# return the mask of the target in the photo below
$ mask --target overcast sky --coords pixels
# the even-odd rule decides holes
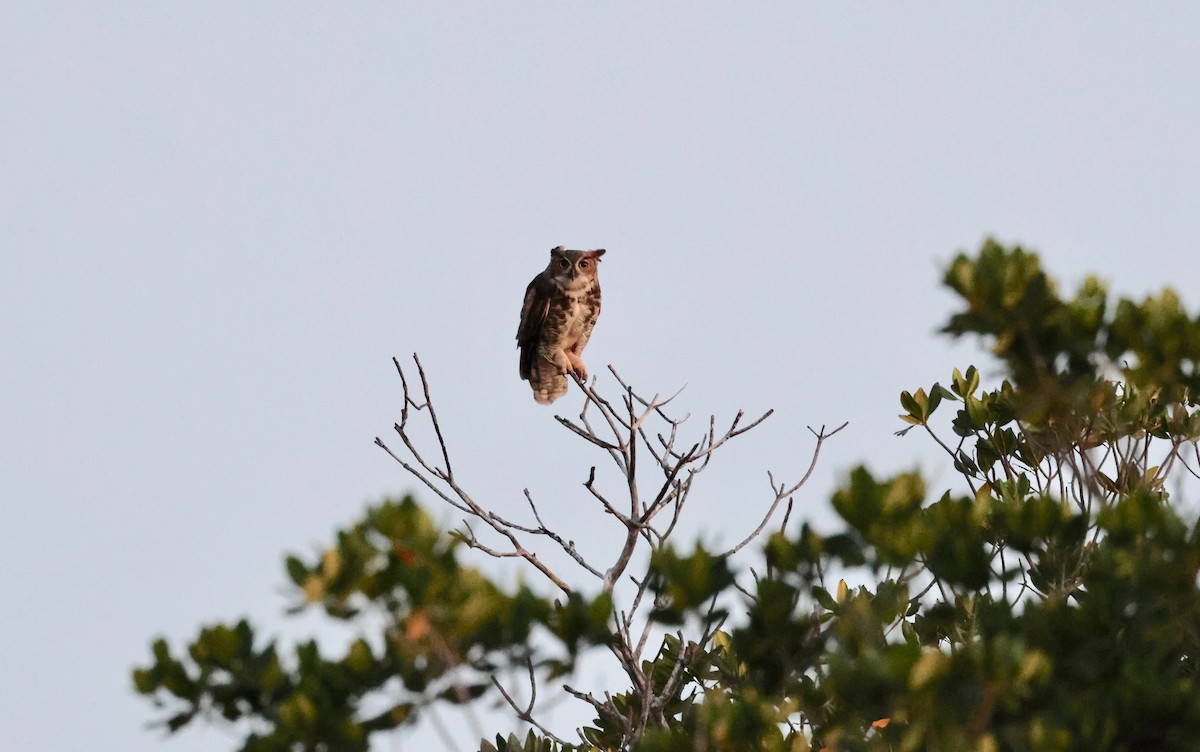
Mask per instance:
[[[986,361],[973,341],[956,345],[934,334],[954,304],[938,286],[943,263],[990,235],[1040,250],[1047,267],[1072,286],[1091,271],[1138,297],[1170,282],[1196,307],[1200,186],[1200,5],[1188,3],[818,4],[782,3],[147,3],[9,3],[0,8],[0,748],[30,752],[89,749],[186,752],[232,748],[235,739],[217,731],[189,731],[167,742],[143,726],[158,715],[130,689],[129,671],[160,633],[179,645],[205,623],[248,615],[270,635],[307,635],[317,622],[285,618],[284,553],[313,553],[371,502],[415,487],[372,441],[398,418],[399,388],[390,357],[422,354],[462,480],[501,514],[524,515],[521,488],[529,487],[550,521],[600,559],[613,553],[621,532],[595,510],[579,484],[597,458],[552,420],[579,411],[577,392],[549,409],[536,404],[518,374],[514,337],[523,289],[554,247],[603,248],[604,311],[585,358],[597,373],[608,363],[648,394],[688,386],[678,404],[698,417],[776,409],[769,422],[718,458],[698,489],[679,535],[732,542],[768,497],[766,472],[798,479],[812,445],[806,426],[852,422],[829,446],[795,515],[828,521],[828,493],[849,468],[863,460],[882,473],[919,466],[945,484],[951,472],[916,434],[896,439],[899,391],[946,379],[953,367]]]

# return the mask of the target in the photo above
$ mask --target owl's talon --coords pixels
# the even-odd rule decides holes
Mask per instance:
[[[576,377],[585,383],[588,378],[588,373],[586,365],[579,356],[573,353],[567,353],[566,358],[569,365],[567,373]]]

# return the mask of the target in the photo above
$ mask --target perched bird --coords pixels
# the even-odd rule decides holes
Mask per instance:
[[[573,374],[587,380],[587,369],[580,356],[588,341],[601,309],[601,292],[597,275],[599,261],[605,250],[568,250],[560,246],[552,249],[549,266],[533,279],[527,287],[516,337],[520,353],[520,377],[529,381],[536,401],[541,404],[549,404],[565,394],[568,388],[567,374]]]

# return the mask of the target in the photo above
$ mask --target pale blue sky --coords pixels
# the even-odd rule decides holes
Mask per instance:
[[[1194,4],[494,3],[11,3],[0,9],[0,648],[0,747],[25,752],[83,749],[200,751],[233,746],[221,732],[188,733],[165,744],[142,727],[155,713],[131,692],[127,672],[160,633],[179,643],[203,623],[249,615],[272,635],[308,634],[314,624],[283,618],[283,553],[313,550],[378,496],[414,488],[372,441],[396,420],[399,388],[389,358],[422,353],[463,479],[502,514],[523,514],[520,489],[529,485],[551,521],[604,557],[618,539],[578,486],[594,458],[551,419],[579,405],[537,406],[518,377],[513,337],[523,289],[555,245],[608,248],[601,270],[606,306],[586,358],[596,372],[607,362],[649,393],[689,385],[680,406],[700,416],[775,408],[778,414],[706,473],[681,534],[737,539],[766,488],[765,471],[798,478],[811,445],[805,424],[852,422],[829,449],[797,513],[822,520],[835,479],[860,460],[887,471],[921,465],[946,482],[947,473],[919,437],[895,438],[899,394],[981,358],[932,335],[953,302],[938,286],[940,264],[990,234],[1042,250],[1047,266],[1072,284],[1092,270],[1134,295],[1171,283],[1196,307],[1196,240],[1200,233],[1200,7]]]

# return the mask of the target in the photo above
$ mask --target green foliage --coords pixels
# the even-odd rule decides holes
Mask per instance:
[[[507,738],[497,735],[494,744],[485,740],[481,741],[480,752],[556,752],[562,748],[550,739],[539,737],[530,730],[522,741],[514,734],[510,734]]]
[[[323,658],[313,642],[280,652],[272,642],[259,647],[248,623],[205,628],[182,656],[155,641],[150,665],[133,671],[136,690],[173,706],[164,722],[173,732],[200,715],[252,722],[242,750],[365,749],[370,734],[414,722],[429,702],[470,703],[490,690],[486,677],[506,667],[526,665],[541,672],[541,694],[551,693],[582,652],[599,647],[616,654],[632,681],[592,700],[595,717],[573,744],[538,730],[481,741],[480,752],[636,749],[640,752],[856,750],[1191,750],[1200,736],[1200,529],[1171,503],[1168,480],[1199,471],[1200,412],[1197,408],[1200,323],[1169,290],[1139,302],[1110,299],[1105,285],[1090,277],[1067,299],[1033,253],[987,241],[976,256],[961,255],[949,265],[944,281],[963,301],[943,331],[985,338],[1000,361],[1000,382],[989,386],[978,368],[954,369],[946,382],[901,393],[901,420],[944,452],[954,487],[933,490],[918,472],[879,478],[866,467],[855,468],[831,499],[840,527],[822,534],[807,524],[771,535],[762,550],[766,571],[738,571],[727,558],[696,545],[686,555],[661,540],[635,596],[652,600],[653,656],[631,655],[630,623],[610,593],[591,598],[575,592],[556,603],[522,586],[509,593],[455,558],[461,539],[444,536],[412,500],[378,506],[313,561],[289,556],[286,571],[306,605],[319,604],[333,619],[356,619],[369,610],[386,616],[386,633],[354,641],[340,659]],[[362,716],[363,697],[398,678],[408,695],[382,715]]]
[[[656,594],[657,605],[651,616],[657,621],[670,624],[681,624],[688,614],[697,615],[705,612],[715,597],[733,585],[734,577],[726,559],[707,552],[700,545],[696,545],[692,554],[682,558],[668,545],[653,552],[651,563],[651,582]]]
[[[434,702],[466,705],[492,689],[489,676],[504,666],[521,665],[534,654],[530,644],[535,628],[542,628],[559,638],[568,649],[559,654],[542,654],[539,659],[551,673],[569,673],[578,651],[609,639],[606,625],[612,602],[606,595],[590,600],[574,594],[566,604],[554,604],[522,585],[506,593],[478,570],[458,562],[460,541],[441,532],[411,497],[369,508],[364,520],[337,535],[335,544],[308,562],[297,556],[287,556],[286,569],[300,599],[295,611],[318,604],[335,620],[357,619],[370,611],[387,625],[381,634],[355,639],[341,657],[326,657],[314,640],[298,644],[290,651],[280,651],[273,641],[257,648],[255,632],[246,621],[204,628],[182,655],[175,655],[161,638],[152,645],[153,663],[133,671],[134,687],[161,707],[175,707],[163,722],[171,732],[197,718],[217,715],[229,722],[242,722],[248,730],[241,749],[250,752],[281,750],[366,750],[370,735],[417,721],[422,708]],[[368,702],[374,708],[386,699],[386,709],[365,714],[360,710]],[[402,699],[382,689],[390,683],[403,687]]]
[[[777,535],[767,547],[773,578],[792,585],[793,633],[806,633],[820,655],[810,662],[792,660],[779,675],[751,676],[753,685],[793,701],[817,745],[837,749],[1191,749],[1200,730],[1200,696],[1197,684],[1200,533],[1170,505],[1164,483],[1199,439],[1194,360],[1200,353],[1200,319],[1188,317],[1171,291],[1138,304],[1121,299],[1110,316],[1105,286],[1089,278],[1070,301],[1060,298],[1035,254],[987,242],[977,257],[959,256],[945,278],[967,306],[946,325],[947,333],[989,337],[1008,377],[993,389],[982,389],[979,369],[953,370],[948,389],[939,384],[901,394],[902,421],[923,428],[946,453],[969,493],[927,503],[920,478],[910,473],[879,481],[860,467],[833,499],[848,529],[829,538],[852,539],[870,585],[849,590],[842,581],[835,599],[818,583],[809,602],[795,596],[835,562],[824,552],[828,544],[806,528],[793,541]],[[751,668],[763,650],[762,636],[747,628],[732,645]],[[953,440],[942,440],[931,418],[946,401],[960,405],[950,424]],[[766,580],[757,583],[760,599],[781,589]]]

